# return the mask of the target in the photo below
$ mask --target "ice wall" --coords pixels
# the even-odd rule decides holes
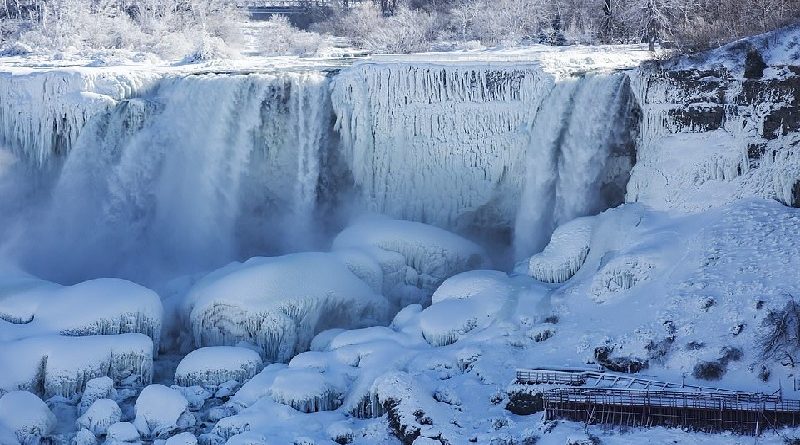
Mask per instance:
[[[525,172],[526,133],[543,99],[555,81],[535,65],[441,65],[380,63],[356,65],[335,78],[332,90],[333,105],[337,116],[336,127],[342,137],[343,149],[362,203],[367,209],[397,218],[419,221],[454,229],[477,227],[509,227],[513,221]]]

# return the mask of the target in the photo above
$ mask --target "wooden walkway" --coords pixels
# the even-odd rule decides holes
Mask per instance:
[[[749,435],[758,435],[764,430],[787,426],[800,426],[800,400],[785,400],[778,394],[763,394],[665,382],[629,375],[578,369],[519,369],[516,374],[518,384],[556,386],[542,390],[543,407],[546,419],[564,419],[592,424],[640,427],[656,426],[679,427],[711,432],[727,430]]]

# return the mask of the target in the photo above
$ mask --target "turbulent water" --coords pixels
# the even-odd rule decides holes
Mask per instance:
[[[165,77],[121,94],[119,100],[83,108],[58,105],[58,92],[44,92],[48,102],[17,119],[36,123],[23,128],[8,107],[15,97],[0,97],[5,161],[0,160],[0,185],[7,202],[0,203],[3,250],[35,273],[65,283],[97,276],[118,276],[151,282],[211,268],[233,259],[326,247],[331,235],[350,214],[368,211],[434,224],[501,244],[513,243],[517,257],[540,251],[556,225],[578,216],[592,214],[621,202],[633,158],[631,122],[635,108],[625,74],[600,74],[558,81],[535,66],[416,66],[412,64],[362,64],[333,75],[311,71],[270,74]],[[54,125],[49,140],[24,136]]]

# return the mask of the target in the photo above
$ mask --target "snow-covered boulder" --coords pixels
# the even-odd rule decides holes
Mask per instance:
[[[270,388],[271,396],[276,402],[290,406],[299,411],[307,413],[322,411],[332,411],[341,406],[344,394],[347,388],[346,381],[342,376],[336,373],[321,373],[317,370],[305,368],[289,368],[277,374]]]
[[[83,428],[87,429],[97,436],[106,434],[109,426],[120,421],[122,414],[121,409],[114,400],[108,399],[99,399],[94,402],[83,415],[78,418],[76,424],[78,428]]]
[[[151,290],[129,281],[117,279],[95,279],[59,289],[46,299],[36,312],[32,326],[42,330],[72,336],[101,335],[109,335],[127,333],[140,333],[152,338],[154,354],[158,349],[161,330],[162,304],[159,296]]]
[[[443,346],[456,342],[464,335],[476,329],[484,328],[490,325],[507,305],[510,305],[515,289],[507,275],[498,271],[478,270],[463,273],[447,279],[432,296],[433,304],[419,314],[419,323],[423,336],[432,346]]]
[[[558,227],[552,235],[550,241],[542,252],[532,256],[527,262],[524,272],[540,281],[548,283],[563,283],[572,277],[584,263],[589,253],[594,220],[590,217],[584,217],[575,219]]]
[[[11,391],[0,397],[0,426],[14,433],[18,441],[23,445],[32,444],[38,444],[53,431],[56,424],[56,417],[42,400],[32,393],[25,391]]]
[[[71,443],[71,445],[97,445],[97,438],[94,433],[84,428],[79,430],[76,434]]]
[[[271,258],[253,258],[243,263],[233,263],[208,275],[193,287],[187,297],[186,306],[196,346],[235,345],[240,342],[247,342],[258,347],[263,357],[270,361],[286,361],[298,353],[307,350],[311,340],[317,333],[330,328],[351,328],[385,323],[389,315],[386,299],[377,294],[333,255],[322,253],[301,253]]]
[[[0,344],[0,366],[5,372],[0,374],[0,388],[10,389],[21,388],[33,391],[43,388],[45,397],[57,396],[70,397],[81,392],[89,380],[103,376],[109,376],[117,385],[139,387],[150,383],[152,376],[153,350],[152,339],[142,334],[130,334],[82,336],[78,337],[51,335],[32,337]]]
[[[144,437],[159,437],[167,435],[182,426],[191,426],[189,425],[180,425],[181,417],[187,412],[188,402],[182,394],[174,389],[161,385],[150,385],[145,388],[136,400],[135,409],[135,419],[133,423],[138,431]]]
[[[233,380],[241,384],[253,377],[262,368],[262,361],[258,353],[250,349],[230,346],[204,347],[191,352],[181,360],[175,372],[175,383],[181,387],[199,386],[210,389],[215,389],[220,385],[228,381]]]
[[[164,445],[197,445],[198,441],[194,434],[188,432],[184,432],[168,438]]]
[[[116,395],[116,391],[114,388],[114,382],[110,377],[106,376],[96,378],[92,379],[87,382],[78,405],[78,413],[82,415],[96,400],[103,399],[114,399]]]
[[[414,303],[426,303],[432,292],[446,279],[460,272],[489,266],[490,262],[484,250],[474,243],[446,230],[421,223],[377,217],[369,217],[358,220],[339,234],[333,242],[333,250],[337,252],[343,250],[360,249],[369,254],[380,264],[383,270],[383,291],[398,308]]]
[[[135,426],[129,422],[119,422],[112,425],[108,428],[105,445],[111,445],[134,444],[140,443],[140,435]]]

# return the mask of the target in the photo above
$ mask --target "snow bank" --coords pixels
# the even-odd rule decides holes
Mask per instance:
[[[56,418],[45,403],[32,393],[24,391],[11,391],[0,397],[0,429],[5,428],[13,432],[19,442],[24,445],[32,445],[41,443],[43,439],[50,435],[56,425]]]
[[[590,218],[578,218],[558,227],[552,235],[549,243],[542,252],[531,257],[528,261],[526,272],[535,279],[548,283],[562,283],[572,277],[584,263],[589,252],[594,220]]]
[[[359,219],[339,234],[333,242],[333,250],[359,249],[371,255],[382,266],[384,279],[383,286],[384,292],[399,308],[412,303],[425,303],[431,294],[446,278],[464,271],[488,266],[490,262],[482,248],[468,240],[439,228],[416,222],[374,217]]]
[[[187,387],[196,385],[206,388],[213,389],[226,382],[232,380],[242,384],[254,376],[262,368],[262,361],[257,352],[246,348],[223,346],[207,347],[192,351],[180,361],[175,371],[175,383],[180,386]]]
[[[161,437],[169,434],[178,428],[192,426],[187,422],[188,417],[183,414],[188,414],[188,402],[180,392],[162,385],[150,385],[143,389],[136,401],[135,408],[135,419],[132,423],[143,437]],[[192,417],[191,424],[195,423]]]
[[[337,327],[356,327],[387,322],[387,301],[374,292],[333,255],[320,253],[302,253],[270,258],[253,258],[242,264],[235,263],[214,272],[203,279],[189,292],[186,303],[195,343],[198,347],[236,344],[243,340],[259,347],[264,358],[270,361],[286,361],[298,353],[307,349],[314,335],[326,329]]]

